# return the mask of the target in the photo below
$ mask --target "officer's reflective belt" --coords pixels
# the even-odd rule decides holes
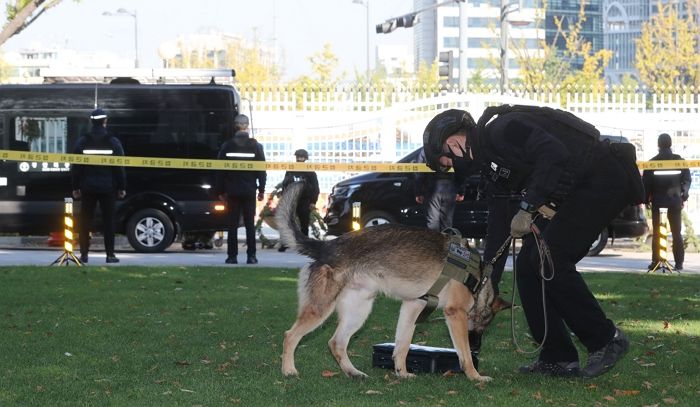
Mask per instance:
[[[427,293],[418,298],[428,302],[416,321],[418,322],[424,322],[435,309],[438,304],[438,295],[449,281],[451,279],[461,282],[474,294],[478,293],[481,288],[490,276],[490,273],[482,273],[481,268],[481,258],[478,252],[471,248],[462,246],[460,237],[455,236],[451,236],[448,253],[441,273],[436,281],[430,288]]]
[[[5,150],[0,150],[0,160],[38,162],[50,162],[89,165],[159,168],[218,170],[269,171],[283,171],[320,172],[324,171],[345,172],[385,172],[402,173],[433,172],[423,163],[331,163],[309,162],[283,162],[231,160],[174,158],[159,157],[118,156],[99,154],[86,154],[49,153]],[[700,160],[670,160],[666,161],[640,161],[636,163],[640,170],[653,170],[693,168],[700,168]]]

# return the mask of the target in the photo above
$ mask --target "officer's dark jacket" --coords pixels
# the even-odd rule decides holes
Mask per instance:
[[[651,203],[654,207],[673,208],[680,208],[683,202],[688,199],[691,180],[690,170],[686,168],[679,170],[645,170],[643,173],[643,180],[647,197],[647,203]],[[659,150],[659,154],[652,158],[651,161],[664,160],[682,160],[683,158],[677,154],[673,154],[670,148],[663,148]]]
[[[457,194],[464,195],[466,188],[467,179],[459,180],[456,179],[454,172],[446,172],[437,171],[433,172],[418,172],[414,174],[415,183],[414,188],[415,196],[430,196],[434,191],[439,180],[449,180],[453,182],[455,186],[455,193]],[[426,162],[424,151],[422,149],[418,157],[417,161],[422,163]]]
[[[266,182],[266,171],[218,171],[215,191],[219,194],[225,193],[231,196],[248,196],[256,194],[256,188],[260,193],[264,193]],[[264,152],[262,146],[254,139],[249,137],[249,133],[242,131],[238,131],[232,138],[223,144],[218,154],[218,159],[223,160],[256,161],[265,161]]]
[[[72,186],[74,190],[81,190],[81,193],[108,193],[126,189],[126,178],[124,168],[119,166],[73,165],[71,169]],[[106,128],[100,125],[98,126],[93,126],[89,133],[79,138],[73,150],[73,154],[83,154],[85,150],[111,150],[113,156],[124,156],[124,150],[119,140],[108,133]]]
[[[483,134],[480,133],[478,146],[473,146],[474,152],[486,169],[497,175],[499,188],[516,192],[526,190],[523,200],[536,208],[551,201],[553,195],[560,195],[562,190],[570,187],[575,175],[581,172],[589,159],[592,146],[599,142],[590,137],[567,137],[571,134],[553,134],[547,122],[522,112],[512,112],[498,115],[486,127]]]
[[[282,184],[283,191],[286,187],[295,182],[303,182],[304,184],[299,200],[304,203],[309,204],[316,204],[320,193],[320,189],[316,172],[288,171],[286,171]]]

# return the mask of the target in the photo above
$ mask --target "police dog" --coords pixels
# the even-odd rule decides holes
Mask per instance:
[[[392,224],[371,227],[357,232],[348,233],[329,241],[313,240],[302,234],[295,220],[296,203],[303,184],[295,183],[286,188],[276,209],[276,220],[282,243],[313,259],[311,263],[303,267],[299,274],[298,287],[299,304],[296,323],[285,333],[282,358],[282,373],[286,376],[298,375],[294,359],[295,349],[302,338],[322,324],[335,309],[338,314],[338,325],[329,343],[330,350],[345,374],[350,377],[365,377],[364,373],[354,367],[347,354],[347,346],[352,335],[363,325],[371,310],[374,299],[379,292],[402,301],[397,327],[393,357],[397,376],[403,378],[413,377],[406,369],[406,359],[418,316],[426,305],[426,301],[417,299],[428,291],[441,273],[447,255],[450,238],[438,232]],[[451,279],[440,293],[438,308],[443,308],[452,342],[457,352],[461,368],[470,380],[489,381],[489,377],[480,375],[473,366],[468,335],[468,328],[480,335],[498,310],[493,308],[494,293],[490,282],[484,285],[476,299],[462,283]]]

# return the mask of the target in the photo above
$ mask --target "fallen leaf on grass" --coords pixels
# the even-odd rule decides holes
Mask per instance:
[[[180,391],[182,392],[191,393],[195,393],[194,391],[187,389],[185,389],[181,388]]]
[[[610,396],[605,396],[602,398],[608,401],[613,402],[615,402],[616,401],[614,397]]]
[[[663,399],[664,403],[669,404],[677,404],[678,402],[677,400],[671,397],[669,398],[665,398]]]
[[[669,321],[663,321],[663,329],[667,329],[671,326],[670,325]]]
[[[329,378],[333,377],[339,374],[340,373],[332,371],[326,370],[325,370],[321,372],[322,377]]]
[[[533,394],[533,398],[537,400],[541,400],[542,399],[542,395],[541,392],[537,391],[537,392]]]
[[[647,388],[647,390],[652,388],[653,387],[652,383],[648,382],[649,381],[644,381],[642,385],[646,390]]]
[[[447,391],[447,394],[450,395],[457,395],[458,393],[458,392],[454,390],[451,390]]]
[[[596,390],[598,387],[598,385],[596,384],[591,384],[587,386],[586,387],[586,388],[592,390]]]
[[[614,389],[614,395],[619,397],[620,396],[635,396],[639,394],[641,392],[638,390],[624,390]]]
[[[186,360],[182,360],[180,361],[176,361],[175,364],[179,366],[187,366],[191,364],[191,363]]]
[[[370,395],[378,395],[383,394],[379,391],[373,390],[368,390],[364,393]]]
[[[455,372],[451,370],[447,370],[441,375],[444,377],[451,377],[456,375],[460,373],[456,372]]]

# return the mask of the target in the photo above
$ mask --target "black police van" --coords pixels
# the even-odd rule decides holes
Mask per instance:
[[[215,159],[220,145],[232,133],[234,116],[242,109],[240,95],[232,85],[215,84],[213,78],[209,84],[143,84],[131,78],[120,78],[109,83],[58,83],[34,85],[0,85],[0,149],[52,153],[70,153],[78,138],[90,129],[89,114],[96,105],[108,112],[108,128],[121,142],[127,156],[138,156],[199,159]],[[134,249],[141,252],[162,252],[179,236],[203,233],[213,235],[215,231],[224,229],[226,224],[223,206],[213,191],[215,173],[207,170],[194,170],[126,167],[127,193],[125,198],[117,201],[116,231],[126,235]],[[64,197],[71,196],[70,163],[0,161],[0,234],[45,235],[63,229]],[[75,212],[79,214],[79,200]]]
[[[352,230],[352,202],[361,202],[361,227],[367,227],[387,223],[399,223],[414,226],[425,227],[426,221],[424,206],[415,202],[414,174],[402,173],[365,173],[343,180],[334,186],[328,198],[327,210],[324,220],[328,229],[328,234],[337,236]],[[453,221],[453,226],[464,236],[470,238],[484,238],[486,234],[488,211],[486,200],[477,200],[479,176],[474,175],[467,180],[464,200],[456,204]],[[628,206],[600,234],[589,250],[588,256],[599,254],[605,247],[609,238],[633,238],[645,235],[648,230],[643,208],[639,206]],[[419,148],[398,161],[400,163],[417,163]],[[624,138],[601,136],[601,139],[609,139],[613,142],[629,142]]]

